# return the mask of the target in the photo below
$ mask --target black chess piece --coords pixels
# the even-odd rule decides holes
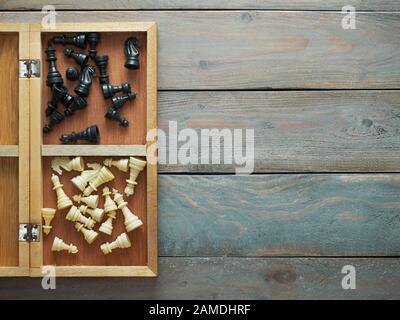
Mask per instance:
[[[128,120],[122,117],[117,111],[114,107],[110,107],[105,115],[106,118],[116,121],[122,126],[124,127],[128,127],[129,125],[129,124]]]
[[[115,86],[108,84],[103,84],[102,86],[102,90],[104,98],[107,99],[111,97],[115,94],[121,92],[130,93],[131,91],[131,87],[129,83],[122,83],[121,85],[117,85]]]
[[[51,41],[55,44],[72,45],[76,46],[82,49],[86,48],[86,35],[84,34],[79,34],[75,36],[65,36],[67,35],[57,36],[53,37]]]
[[[53,130],[53,127],[61,122],[65,119],[63,114],[62,114],[56,110],[53,110],[53,111],[50,116],[50,120],[48,124],[46,124],[43,128],[43,132],[46,133],[47,133]]]
[[[89,56],[94,60],[97,54],[97,44],[99,43],[100,39],[100,33],[96,32],[89,32],[91,33],[87,33],[86,37],[89,45],[89,51],[88,49]]]
[[[66,109],[63,114],[67,117],[73,115],[76,110],[83,109],[87,106],[87,102],[83,97],[77,96],[76,96],[73,104],[67,108]]]
[[[99,69],[100,74],[99,77],[100,84],[108,84],[109,82],[109,77],[107,74],[107,69],[109,57],[105,55],[106,56],[97,56],[95,57],[95,61],[96,65]]]
[[[129,69],[139,69],[139,59],[138,61],[139,56],[139,52],[138,48],[140,47],[140,43],[139,42],[136,38],[130,37],[125,42],[124,46],[124,50],[126,58],[126,62],[125,62],[124,66]]]
[[[73,67],[68,67],[66,70],[66,75],[67,79],[71,81],[75,81],[78,80],[79,76],[79,73],[77,69]]]
[[[58,105],[57,106],[57,102],[55,98],[53,96],[52,100],[48,101],[47,107],[45,111],[46,117],[48,117],[56,110]]]
[[[57,58],[56,55],[56,51],[50,43],[45,51],[46,55],[46,61],[48,62],[49,66],[47,77],[46,84],[49,87],[53,87],[53,85],[58,84],[63,84],[63,79],[60,73],[57,69],[56,62]]]
[[[95,70],[93,66],[89,64],[88,64],[81,70],[79,78],[80,83],[78,85],[75,89],[75,93],[82,97],[87,97],[89,93],[90,88],[92,84],[92,77],[96,76]]]
[[[87,63],[89,58],[90,57],[82,52],[76,52],[73,50],[69,48],[65,48],[67,49],[64,49],[64,54],[68,57],[72,57],[79,66],[84,67]]]
[[[113,108],[118,109],[122,107],[127,101],[132,101],[136,96],[137,95],[133,92],[129,92],[127,95],[123,96],[114,96],[110,99],[112,99]]]
[[[74,99],[74,97],[69,94],[67,88],[63,85],[54,85],[53,88],[53,94],[54,98],[67,108],[73,103]]]
[[[79,140],[86,140],[92,143],[98,143],[100,138],[100,133],[98,128],[97,125],[92,125],[84,130],[84,131],[78,133],[74,132],[70,134],[62,134],[59,140],[63,143],[73,143],[78,141]]]

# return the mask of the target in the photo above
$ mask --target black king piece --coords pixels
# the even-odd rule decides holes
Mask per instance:
[[[47,49],[45,50],[46,56],[46,60],[48,63],[49,68],[48,71],[46,83],[47,86],[52,88],[54,85],[63,84],[63,79],[60,73],[57,69],[56,62],[57,58],[56,55],[56,51],[53,46],[49,43]]]

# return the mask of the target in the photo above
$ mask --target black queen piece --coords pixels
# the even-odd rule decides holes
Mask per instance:
[[[48,46],[45,51],[46,55],[46,60],[48,63],[48,72],[47,77],[46,84],[49,88],[54,86],[52,85],[63,84],[63,79],[60,73],[57,69],[56,62],[57,58],[56,55],[56,51],[54,47],[49,43]]]

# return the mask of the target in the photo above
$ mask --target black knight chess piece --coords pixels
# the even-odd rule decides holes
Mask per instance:
[[[96,65],[99,69],[100,74],[99,77],[100,84],[108,84],[109,82],[109,77],[107,74],[107,69],[109,57],[105,55],[106,56],[97,56],[95,57],[95,61]]]
[[[89,58],[90,57],[82,52],[76,52],[73,50],[69,48],[65,48],[67,49],[64,49],[64,54],[68,57],[69,57],[73,58],[76,63],[80,66],[83,67],[87,64]]]
[[[57,36],[53,37],[51,41],[55,44],[69,45],[73,45],[82,49],[86,48],[86,35],[84,34],[79,34],[75,36],[65,36],[67,35]]]
[[[86,38],[89,45],[89,51],[88,49],[89,56],[94,60],[97,54],[97,44],[99,43],[100,39],[100,33],[96,32],[89,32],[91,33],[87,33]]]
[[[116,121],[122,126],[124,127],[128,127],[129,125],[129,124],[128,120],[123,118],[117,111],[114,107],[110,107],[105,115],[106,118]]]
[[[63,85],[54,85],[53,88],[53,96],[55,99],[55,100],[59,102],[67,108],[73,103],[74,99],[74,97],[69,94],[67,88]]]
[[[136,38],[130,37],[125,41],[124,48],[126,59],[124,66],[129,69],[139,69],[139,59],[138,61],[139,56],[139,52],[138,48],[140,48],[140,44],[138,40]]]
[[[86,108],[88,104],[87,105],[87,101],[82,97],[78,96],[76,96],[73,104],[64,111],[64,115],[68,117],[74,114],[75,111],[78,110]]]
[[[123,96],[113,96],[112,99],[113,108],[118,109],[122,107],[127,101],[132,101],[136,96],[137,95],[133,92],[129,92],[127,95]]]
[[[96,76],[95,68],[91,65],[87,64],[82,70],[80,73],[79,79],[80,83],[79,84],[75,89],[75,93],[82,97],[87,97],[89,93],[90,88],[92,84],[92,77]]]
[[[131,92],[131,87],[129,83],[122,83],[121,85],[117,85],[115,86],[108,84],[103,84],[102,86],[102,90],[104,98],[106,99],[110,98],[115,94],[120,92],[129,93]]]
[[[45,111],[46,117],[48,117],[56,110],[58,105],[56,99],[53,97],[50,101],[49,100]]]
[[[72,67],[68,67],[66,70],[66,76],[68,80],[73,81],[74,81],[78,80],[79,76],[79,72],[76,68]]]
[[[78,133],[74,132],[70,134],[65,134],[61,135],[60,140],[63,144],[70,143],[74,143],[78,141],[79,140],[84,140],[88,141],[92,143],[98,143],[100,138],[100,133],[98,128],[97,125],[92,125],[84,130],[84,131]]]
[[[53,127],[61,122],[65,119],[63,114],[62,114],[56,110],[53,110],[53,111],[50,116],[50,120],[48,124],[46,124],[43,128],[43,132],[46,133],[47,133],[53,130]]]
[[[47,60],[49,66],[48,71],[47,77],[46,84],[49,87],[53,87],[53,85],[59,84],[63,84],[63,79],[60,73],[57,69],[56,62],[57,58],[56,55],[56,51],[53,46],[49,43],[49,44],[45,51],[46,55],[46,62]]]

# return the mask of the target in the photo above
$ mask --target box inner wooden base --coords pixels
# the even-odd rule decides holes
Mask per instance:
[[[121,210],[117,210],[117,216],[113,224],[114,228],[113,232],[110,236],[100,232],[98,237],[92,244],[88,244],[84,238],[82,233],[76,231],[74,223],[65,219],[66,214],[69,209],[57,210],[55,217],[51,224],[53,227],[49,235],[44,235],[43,244],[43,259],[45,265],[56,265],[60,266],[67,265],[106,266],[143,266],[147,264],[147,223],[146,206],[147,202],[146,195],[146,168],[140,174],[137,180],[138,184],[135,188],[135,195],[128,197],[124,196],[124,200],[128,202],[128,207],[143,221],[143,226],[128,233],[133,247],[125,249],[116,249],[110,254],[104,255],[100,248],[101,244],[115,240],[117,236],[125,231],[124,218]],[[52,157],[45,157],[43,160],[43,207],[56,208],[57,199],[55,193],[52,189],[51,176],[54,172],[51,168],[51,163]],[[125,180],[129,177],[129,173],[120,172],[117,168],[112,167],[110,170],[116,176],[114,180],[99,187],[98,191],[91,194],[100,194],[99,208],[104,208],[104,197],[101,195],[103,187],[108,186],[111,188],[116,188],[122,195],[126,184]],[[70,181],[71,178],[80,174],[79,172],[73,171],[64,173],[59,177],[65,192],[72,200],[73,195],[82,193]],[[51,247],[55,236],[61,238],[68,244],[72,243],[78,247],[79,251],[77,254],[70,254],[66,251],[58,252],[51,251]],[[105,157],[84,157],[85,163],[97,162],[101,164]],[[98,231],[101,224],[97,222],[92,230]],[[74,203],[75,207],[80,204]],[[101,221],[104,222],[107,216]]]

